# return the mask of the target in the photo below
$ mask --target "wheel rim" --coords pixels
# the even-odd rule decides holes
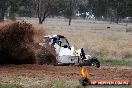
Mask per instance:
[[[92,62],[91,65],[92,66],[97,67],[97,63],[96,62]]]

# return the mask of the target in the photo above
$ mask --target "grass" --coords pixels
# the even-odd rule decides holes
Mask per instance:
[[[64,80],[66,81],[62,80],[54,80],[56,79],[50,81],[43,87],[48,88],[82,88],[81,85],[80,85],[78,80],[73,80],[75,81],[71,80]]]
[[[68,87],[64,82],[60,81],[51,81],[48,85],[50,86],[46,86],[50,88],[52,87],[53,88],[68,88]]]
[[[132,61],[128,61],[123,59],[124,60],[113,59],[115,60],[107,59],[102,59],[100,60],[101,64],[101,65],[110,66],[117,66],[115,65],[124,66],[132,66],[132,63],[131,65]]]
[[[34,87],[36,86],[33,87],[32,85],[32,88],[131,88],[132,86],[108,86],[104,85],[106,86],[100,85],[98,85],[94,86],[96,85],[91,86],[91,85],[84,87],[79,84],[74,86],[68,84],[63,82],[64,81],[57,81],[53,80],[55,81],[50,81],[50,82],[43,86],[38,86]],[[0,88],[25,88],[23,87],[17,86],[13,84],[0,84]],[[30,88],[31,88],[31,87],[27,87]],[[79,82],[78,81],[78,83],[79,83]]]
[[[132,27],[127,27],[126,30],[126,32],[132,32]]]
[[[21,88],[23,87],[13,84],[1,84],[0,82],[0,88]]]

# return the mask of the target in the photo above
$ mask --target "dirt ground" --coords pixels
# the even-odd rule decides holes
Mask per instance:
[[[81,77],[81,68],[83,67],[74,66],[59,66],[41,65],[4,65],[0,66],[0,81],[4,83],[12,83],[24,86],[25,87],[31,87],[31,85],[37,86],[38,85],[45,86],[40,84],[46,83],[45,80],[60,80],[67,81],[69,80],[74,81],[74,80],[79,83],[79,81],[78,81]],[[86,67],[88,66],[84,67],[84,68],[88,70],[90,74],[90,79],[130,79],[132,83],[132,68],[128,67],[102,67],[98,69],[93,67]]]

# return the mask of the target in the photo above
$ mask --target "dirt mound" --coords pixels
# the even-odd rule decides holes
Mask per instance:
[[[36,62],[36,56],[34,48],[33,47],[35,46],[33,46],[36,41],[35,40],[36,34],[37,36],[37,37],[42,35],[43,33],[44,32],[35,29],[31,24],[24,22],[10,22],[8,23],[1,23],[0,26],[0,64],[26,64],[24,63],[29,64],[37,63]]]

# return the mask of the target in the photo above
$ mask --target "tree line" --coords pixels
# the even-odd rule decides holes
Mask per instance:
[[[86,13],[86,12],[93,15],[96,20],[105,20],[118,23],[120,20],[126,17],[132,17],[132,0],[0,0],[0,21],[3,21],[5,17],[9,19],[15,20],[16,15],[17,16],[24,17],[38,17],[39,20],[39,24],[42,24],[46,17],[57,16],[61,16],[65,17],[69,19],[69,24],[70,26],[71,22],[72,19],[77,17],[76,14],[78,13],[79,16],[85,18],[87,14]]]

